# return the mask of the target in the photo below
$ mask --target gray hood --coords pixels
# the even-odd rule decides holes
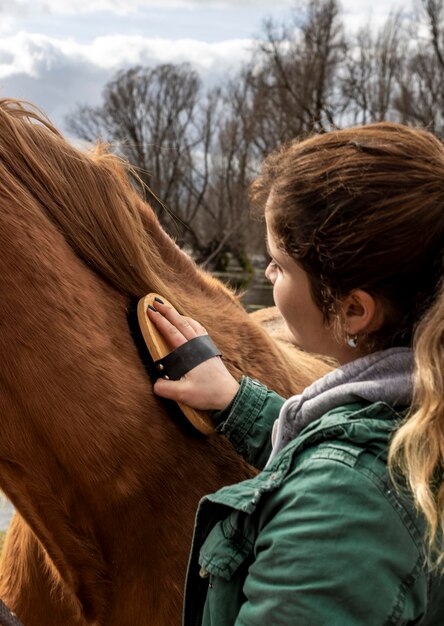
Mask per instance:
[[[303,393],[290,398],[285,402],[275,423],[272,436],[273,448],[268,462],[309,424],[335,408],[364,400],[369,403],[384,402],[394,408],[404,408],[410,405],[412,397],[413,352],[411,348],[391,348],[355,360],[331,372],[305,389]]]

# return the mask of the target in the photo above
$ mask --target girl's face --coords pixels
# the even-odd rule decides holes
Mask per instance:
[[[275,303],[284,319],[296,345],[308,352],[330,356],[337,359],[341,364],[349,361],[357,357],[350,350],[345,340],[340,341],[335,335],[332,325],[324,321],[322,312],[315,303],[311,293],[308,275],[296,261],[278,248],[274,235],[270,228],[266,212],[268,249],[271,259],[265,273],[266,277],[273,284],[273,295]]]

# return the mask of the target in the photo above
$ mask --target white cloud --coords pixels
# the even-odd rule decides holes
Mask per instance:
[[[70,15],[84,13],[109,12],[122,15],[153,8],[158,9],[174,9],[223,8],[244,6],[262,9],[269,7],[269,0],[12,0],[11,4],[5,0],[0,0],[0,15],[2,11],[10,13],[15,7],[35,13],[50,13],[54,15]],[[278,0],[281,6],[292,6],[294,0]]]
[[[243,7],[259,12],[273,12],[277,9],[284,10],[296,9],[297,0],[276,0],[272,3],[267,0],[0,0],[0,22],[16,17],[45,15],[62,16],[101,13],[105,12],[122,16],[154,9],[168,10],[175,9],[187,10],[210,9],[238,9]],[[372,16],[385,15],[394,9],[406,10],[406,3],[399,0],[346,0],[342,0],[341,6],[348,15]],[[0,32],[4,25],[0,23]]]
[[[406,10],[406,3],[399,0],[374,0],[370,2],[367,0],[342,0],[341,5],[346,12],[360,15],[363,20],[368,14],[386,14],[394,10],[399,9]]]
[[[359,28],[364,26],[369,22],[376,26],[380,25],[385,22],[388,17],[398,12],[406,15],[411,13],[415,0],[411,0],[411,3],[401,2],[398,0],[373,0],[373,3],[366,0],[342,0],[342,7],[345,20],[348,26],[354,28]]]
[[[26,7],[30,0],[0,0],[0,15],[6,12],[10,14],[22,14],[26,11]]]
[[[0,40],[0,95],[28,99],[44,109],[57,125],[63,125],[63,117],[75,108],[76,103],[98,104],[103,87],[119,69],[139,64],[146,65],[155,65],[159,63],[179,63],[185,61],[192,63],[207,83],[218,82],[226,72],[233,71],[249,56],[249,50],[252,44],[252,40],[233,40],[224,42],[210,43],[188,39],[176,40],[143,38],[138,36],[111,36],[97,38],[90,43],[79,43],[72,39],[60,40],[42,35],[31,35],[23,32]]]
[[[9,33],[13,32],[17,19],[25,17],[31,8],[26,6],[27,0],[0,0],[0,34]]]
[[[252,44],[252,40],[245,39],[211,43],[189,39],[174,40],[159,38],[144,38],[140,36],[113,35],[97,38],[90,43],[83,43],[70,39],[60,40],[46,36],[21,32],[16,35],[0,40],[0,79],[18,73],[24,73],[37,78],[42,78],[45,72],[63,64],[74,62],[90,64],[102,69],[115,69],[122,66],[153,62],[177,63],[187,60],[203,71],[207,70],[217,63],[222,63],[227,68],[238,64]]]

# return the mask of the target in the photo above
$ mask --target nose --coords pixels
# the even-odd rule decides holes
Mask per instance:
[[[271,272],[271,263],[269,263],[266,268],[264,273],[267,280],[272,283]]]

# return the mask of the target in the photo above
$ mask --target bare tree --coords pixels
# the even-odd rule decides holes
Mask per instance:
[[[261,44],[255,70],[251,73],[252,88],[255,92],[255,112],[258,118],[258,124],[268,148],[312,131],[322,131],[335,126],[335,117],[341,106],[337,84],[338,73],[346,51],[346,45],[337,0],[311,0],[296,5],[292,25],[279,27],[271,21],[264,23],[266,41]]]
[[[416,27],[416,38],[412,40],[408,63],[401,81],[399,93],[396,103],[401,121],[405,123],[419,124],[426,127],[440,137],[444,139],[444,3],[440,0],[421,0],[421,12],[418,19],[423,21],[428,35],[424,37],[417,34],[422,21]]]
[[[135,67],[118,73],[104,90],[102,107],[80,106],[67,120],[68,128],[80,138],[91,141],[98,138],[111,143],[118,152],[127,158],[152,193],[149,199],[166,229],[173,234],[181,245],[189,245],[199,261],[216,264],[229,252],[240,258],[244,238],[241,232],[247,222],[243,212],[246,202],[246,185],[245,170],[247,159],[238,142],[231,144],[235,137],[227,133],[240,101],[240,94],[236,105],[218,87],[204,94],[197,74],[187,65],[162,65],[152,68]],[[243,164],[240,170],[233,163],[239,164],[242,159]]]
[[[397,113],[394,109],[394,100],[398,92],[398,85],[407,51],[407,45],[406,36],[401,17],[399,13],[390,17],[380,29],[375,31],[371,24],[362,28],[357,34],[354,42],[350,45],[342,80],[342,91],[346,108],[346,117],[351,116],[353,122],[366,123],[398,118]]]
[[[170,219],[160,205],[167,205],[174,216],[182,220],[183,216],[173,209],[183,198],[183,191],[184,167],[190,165],[186,158],[200,139],[194,124],[200,88],[200,80],[195,72],[187,64],[176,66],[168,64],[149,68],[136,67],[121,72],[105,87],[102,106],[95,108],[81,106],[68,119],[68,128],[83,139],[94,141],[99,137],[112,143],[116,148],[137,170],[142,180],[153,192],[152,200],[162,220],[168,224]],[[156,198],[162,198],[160,204]]]
[[[254,150],[252,128],[251,106],[248,81],[243,72],[237,79],[228,83],[222,93],[221,105],[218,118],[218,129],[213,146],[210,185],[207,195],[212,199],[215,219],[212,224],[206,223],[206,227],[214,233],[210,241],[209,260],[218,256],[218,265],[221,267],[230,253],[245,270],[250,267],[247,252],[255,228],[250,219],[247,189],[255,171],[254,164]]]
[[[345,43],[336,2],[332,0],[314,0],[300,6],[292,28],[280,27],[269,21],[264,24],[265,40],[254,52],[251,62],[245,64],[238,76],[228,84],[223,93],[223,107],[218,118],[219,131],[213,146],[211,175],[208,193],[212,196],[217,219],[211,223],[205,222],[207,228],[214,231],[207,252],[209,260],[215,255],[223,262],[222,249],[236,258],[240,265],[248,267],[249,263],[247,253],[253,241],[255,252],[262,252],[264,247],[263,226],[251,220],[247,192],[249,183],[257,173],[264,155],[275,149],[284,142],[314,129],[321,130],[333,123],[336,96],[335,75],[345,51]]]
[[[442,0],[422,0],[422,3],[425,10],[430,34],[431,44],[433,49],[437,64],[440,69],[440,71],[444,73],[444,32],[443,28],[444,22],[444,5]]]

